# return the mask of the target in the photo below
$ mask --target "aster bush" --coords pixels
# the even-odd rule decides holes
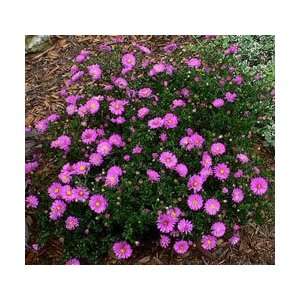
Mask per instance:
[[[221,241],[234,245],[239,243],[239,226],[251,221],[262,222],[271,205],[269,196],[272,192],[272,171],[262,168],[264,163],[253,150],[257,125],[262,111],[261,106],[255,106],[262,99],[268,99],[273,80],[264,69],[260,70],[266,80],[258,80],[256,69],[246,67],[239,53],[243,53],[243,45],[226,38],[204,37],[193,48],[169,43],[164,47],[165,55],[157,58],[145,45],[134,45],[125,49],[121,43],[99,45],[98,49],[83,49],[74,59],[60,93],[66,103],[65,113],[51,115],[34,125],[43,146],[41,160],[26,162],[26,176],[31,180],[26,192],[26,209],[35,214],[37,222],[37,242],[43,246],[52,237],[64,239],[64,259],[61,263],[74,264],[82,263],[99,264],[111,252],[119,261],[132,257],[139,245],[148,241],[157,242],[161,247],[182,256],[197,244],[204,251],[213,251]]]

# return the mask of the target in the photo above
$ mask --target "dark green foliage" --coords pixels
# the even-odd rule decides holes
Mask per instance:
[[[185,151],[179,147],[179,140],[186,134],[185,130],[190,127],[205,137],[207,147],[216,140],[224,142],[227,147],[227,154],[216,161],[227,162],[234,173],[239,167],[245,171],[245,178],[240,182],[232,178],[225,183],[229,187],[240,185],[244,189],[247,199],[239,205],[232,203],[230,194],[222,194],[221,189],[225,184],[212,180],[208,181],[202,194],[204,198],[215,197],[222,200],[223,213],[219,216],[229,227],[236,223],[245,224],[250,220],[262,222],[265,214],[270,208],[270,200],[253,196],[249,190],[249,179],[254,175],[252,167],[265,165],[263,161],[253,151],[258,135],[264,136],[269,144],[273,144],[271,129],[274,119],[274,100],[270,93],[274,85],[274,69],[273,64],[274,42],[272,37],[237,36],[219,38],[208,42],[195,36],[195,43],[185,48],[185,57],[199,55],[210,71],[188,69],[181,61],[183,53],[178,50],[172,56],[177,63],[177,69],[172,76],[164,74],[152,80],[147,74],[149,67],[144,70],[138,67],[137,73],[143,73],[141,77],[129,81],[129,88],[136,90],[142,87],[151,87],[159,98],[158,105],[148,99],[127,106],[125,116],[129,121],[122,125],[113,124],[108,121],[110,114],[106,101],[102,101],[100,111],[94,116],[90,116],[85,119],[89,128],[98,128],[106,122],[110,125],[104,129],[108,138],[112,133],[120,133],[127,144],[123,149],[114,149],[112,155],[99,167],[93,167],[87,176],[77,176],[72,180],[72,185],[83,185],[89,188],[93,194],[100,193],[109,199],[109,207],[107,213],[98,216],[90,210],[87,203],[71,203],[66,214],[80,217],[80,227],[74,232],[70,232],[65,229],[64,218],[56,222],[50,221],[48,217],[51,201],[47,193],[47,188],[56,178],[62,166],[67,162],[74,163],[84,159],[85,147],[80,140],[81,133],[85,129],[79,116],[69,117],[63,115],[62,120],[51,125],[47,134],[42,137],[44,159],[51,164],[51,173],[32,175],[31,193],[39,192],[41,202],[36,214],[38,222],[39,243],[44,244],[50,236],[64,237],[65,259],[72,257],[80,257],[86,263],[94,264],[101,263],[114,242],[118,240],[126,240],[132,244],[138,241],[157,240],[160,236],[155,224],[158,211],[164,211],[166,207],[178,206],[194,224],[193,239],[198,240],[201,234],[207,233],[214,218],[208,216],[203,211],[195,213],[188,209],[186,202],[187,197],[190,193],[187,188],[187,178],[181,178],[174,172],[164,169],[159,162],[152,159],[152,153],[159,153],[165,150],[173,151],[180,161],[188,166],[189,174],[199,173],[202,150]],[[163,116],[169,111],[173,99],[180,98],[178,91],[184,87],[190,89],[192,93],[189,105],[174,112],[180,118],[179,127],[167,131],[169,137],[167,142],[161,143],[158,136],[163,130],[149,130],[145,120],[130,120],[140,107],[147,106],[150,110],[150,117]],[[121,47],[117,45],[112,53],[97,53],[86,65],[96,63],[101,65],[104,75],[103,82],[110,82],[111,76],[120,72]],[[113,97],[123,99],[127,98],[126,93],[118,88],[106,93],[100,84],[90,82],[86,76],[80,87],[85,97],[79,103],[83,103],[93,95],[109,95]],[[95,177],[114,165],[120,165],[126,172],[116,190],[104,187],[102,183],[96,181]],[[65,158],[60,150],[50,150],[50,142],[62,134],[66,134],[72,137],[71,150]],[[236,92],[238,97],[235,103],[227,103],[219,110],[210,105],[213,99],[224,97],[225,91]],[[239,87],[227,81],[222,88],[219,84],[220,79],[240,74],[244,77],[245,83]],[[161,181],[153,185],[148,181],[146,171],[150,168],[160,171]],[[224,56],[224,51],[234,41],[240,45],[240,54],[233,56]],[[237,163],[235,157],[240,152],[248,153],[252,162],[244,167]],[[140,144],[143,148],[142,155],[133,155],[129,163],[123,160],[124,154],[131,154],[132,148]],[[261,173],[272,181],[273,173],[267,169]],[[142,60],[141,54],[137,54],[137,59],[139,67]],[[256,81],[255,74],[262,74],[262,79]],[[236,68],[233,74],[228,71],[229,66]],[[167,88],[163,84],[164,80],[168,81]],[[194,80],[195,76],[199,76],[199,81]],[[134,127],[135,133],[131,131],[130,127]]]

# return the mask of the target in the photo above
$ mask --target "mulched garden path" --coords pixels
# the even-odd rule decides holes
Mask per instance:
[[[52,112],[61,112],[64,108],[64,100],[57,95],[64,80],[64,75],[68,72],[71,61],[76,54],[83,48],[94,48],[103,42],[114,43],[112,37],[108,36],[52,36],[49,48],[42,52],[38,53],[27,54],[25,58],[26,66],[26,89],[25,102],[26,126],[31,126],[37,121]],[[157,244],[150,243],[137,247],[134,256],[125,263],[130,264],[208,264],[212,265],[219,264],[275,264],[275,238],[274,217],[272,213],[263,226],[251,224],[242,228],[241,233],[241,242],[238,246],[230,247],[227,243],[221,244],[217,250],[212,253],[204,253],[198,244],[186,256],[178,257],[167,251],[162,250]],[[140,43],[150,47],[155,54],[163,57],[162,47],[168,42],[188,43],[193,42],[193,36],[126,36],[123,43],[129,47],[133,43]],[[63,252],[63,241],[53,240],[46,245],[38,252],[26,251],[26,264],[57,264]],[[274,156],[267,149],[258,146],[257,150],[262,157],[266,159],[270,168],[274,168]],[[112,255],[108,255],[105,264],[119,264]],[[34,234],[34,220],[31,226]]]

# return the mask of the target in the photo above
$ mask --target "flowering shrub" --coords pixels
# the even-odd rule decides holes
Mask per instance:
[[[53,114],[37,123],[35,127],[43,144],[42,152],[47,171],[39,171],[39,162],[31,161],[26,163],[26,175],[32,181],[27,191],[26,207],[35,213],[38,224],[38,243],[43,244],[53,236],[64,239],[65,264],[98,263],[111,251],[118,260],[129,259],[140,244],[148,240],[156,241],[161,247],[182,255],[197,243],[204,251],[212,251],[222,240],[234,245],[239,242],[239,225],[251,219],[259,220],[270,204],[266,197],[270,186],[269,172],[258,169],[258,163],[262,163],[252,151],[251,140],[247,138],[248,132],[256,123],[256,112],[249,112],[249,103],[266,92],[251,74],[241,72],[237,67],[239,44],[229,44],[215,49],[215,58],[210,57],[212,49],[197,55],[189,51],[181,52],[182,47],[173,43],[164,46],[165,56],[162,61],[154,56],[149,48],[142,45],[133,45],[131,50],[123,49],[122,44],[110,45],[100,45],[98,49],[82,50],[75,58],[60,94],[66,100],[66,111],[60,115]],[[206,43],[215,43],[210,38]]]

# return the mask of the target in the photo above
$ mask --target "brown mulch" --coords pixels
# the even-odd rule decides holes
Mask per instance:
[[[26,68],[26,91],[25,100],[26,126],[31,126],[38,120],[46,116],[52,112],[61,112],[64,108],[64,100],[58,94],[65,78],[65,74],[69,69],[73,58],[81,49],[86,48],[92,49],[103,43],[111,43],[113,39],[109,36],[51,36],[51,47],[41,53],[27,54],[25,58]],[[275,233],[273,216],[271,220],[264,226],[250,225],[242,228],[241,237],[241,242],[238,246],[232,247],[225,243],[220,245],[218,249],[212,253],[203,252],[198,245],[185,256],[181,257],[176,256],[169,251],[164,251],[156,245],[152,244],[138,246],[135,256],[126,263],[131,264],[233,264],[275,264]],[[38,252],[30,251],[26,251],[26,264],[54,264],[58,263],[62,254],[63,244],[59,241],[52,240]],[[172,41],[176,42],[185,43],[189,42],[193,38],[188,36],[127,36],[124,43],[130,43],[134,42],[143,44],[150,47],[153,51],[159,53],[161,48],[168,42]],[[273,153],[268,153],[263,149],[259,149],[260,154],[266,157],[270,166],[274,167]],[[111,257],[107,257],[106,263],[111,264],[119,263]]]

